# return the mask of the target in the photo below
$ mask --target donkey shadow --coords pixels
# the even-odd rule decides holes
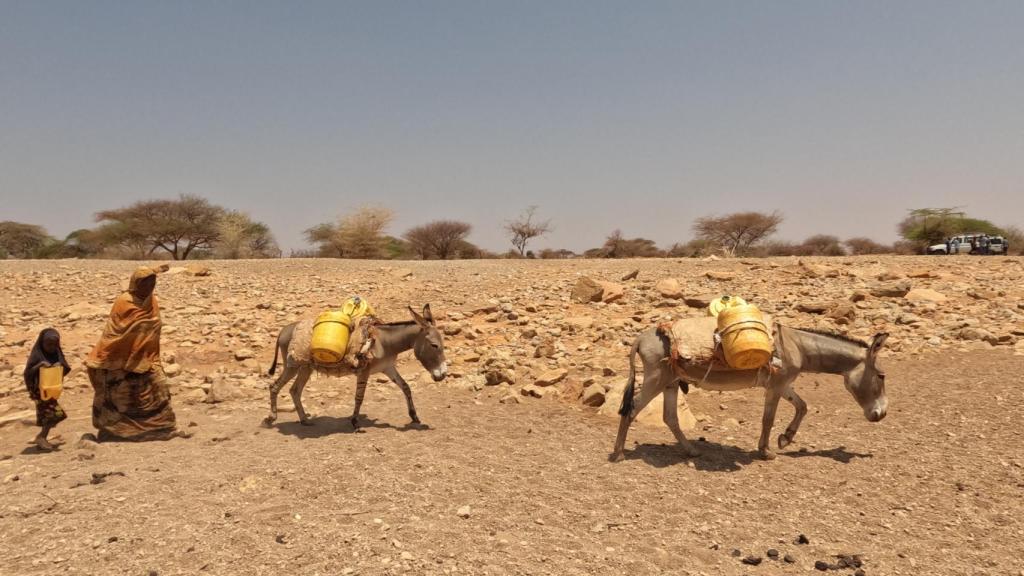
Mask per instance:
[[[696,470],[712,472],[735,472],[756,462],[763,462],[756,450],[745,450],[733,445],[722,444],[712,441],[701,440],[693,442],[702,454],[695,458],[686,457],[677,444],[639,444],[632,450],[625,454],[626,460],[641,460],[657,469],[692,462]],[[827,450],[777,452],[778,456],[794,458],[807,457],[819,457],[828,458],[843,464],[849,464],[854,458],[872,458],[873,454],[864,454],[847,451],[844,446]]]
[[[395,430],[400,432],[419,431],[427,431],[432,429],[429,425],[409,422],[403,426],[398,426],[361,415],[358,428],[353,428],[349,417],[317,416],[311,418],[312,425],[303,425],[298,421],[293,421],[276,423],[274,427],[279,433],[303,439],[319,438],[341,433],[350,434],[364,432],[370,428]]]

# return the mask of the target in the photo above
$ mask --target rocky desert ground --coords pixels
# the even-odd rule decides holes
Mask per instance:
[[[159,574],[693,574],[877,574],[1024,575],[1024,441],[1020,435],[1024,403],[1024,259],[997,257],[883,257],[727,260],[360,262],[333,260],[216,261],[170,268],[156,287],[164,317],[163,352],[179,421],[194,437],[146,444],[89,442],[91,389],[80,363],[100,334],[110,305],[136,263],[94,261],[0,262],[0,574]],[[631,430],[626,462],[609,463],[629,345],[638,332],[659,321],[702,313],[709,299],[724,293],[739,294],[787,324],[838,331],[861,339],[883,330],[891,333],[884,356],[890,405],[887,419],[871,425],[835,376],[803,375],[796,386],[811,407],[795,443],[770,462],[755,457],[763,394],[757,391],[714,393],[693,389],[679,408],[703,455],[684,459],[653,405]],[[423,426],[410,427],[401,392],[383,378],[373,379],[358,434],[349,426],[354,380],[313,377],[303,398],[316,417],[313,427],[299,426],[286,392],[276,427],[262,428],[275,337],[279,326],[357,295],[369,298],[386,320],[407,319],[406,307],[430,303],[446,338],[450,377],[435,384],[409,354],[399,366],[412,388]],[[44,454],[32,448],[34,413],[21,380],[22,365],[39,329],[58,328],[74,370],[61,401],[70,417],[55,430],[64,440],[59,452]],[[783,403],[776,426],[783,428],[793,411]]]

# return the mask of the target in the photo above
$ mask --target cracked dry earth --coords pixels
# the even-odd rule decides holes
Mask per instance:
[[[762,394],[758,391],[712,393],[694,390],[686,398],[698,421],[688,435],[702,438],[700,458],[683,459],[665,426],[639,423],[630,431],[626,462],[606,462],[618,422],[576,401],[573,382],[610,371],[609,381],[625,380],[625,343],[593,333],[563,333],[564,352],[554,358],[524,359],[515,386],[476,386],[474,353],[480,348],[517,345],[521,325],[473,314],[478,293],[485,303],[505,290],[531,298],[556,276],[574,279],[579,272],[616,279],[633,267],[654,281],[681,264],[648,261],[627,263],[512,264],[510,269],[460,263],[454,273],[438,264],[410,265],[414,277],[365,263],[375,286],[371,297],[396,318],[400,305],[430,299],[439,315],[460,318],[466,328],[446,341],[453,377],[434,384],[413,359],[399,366],[410,382],[424,427],[410,428],[398,387],[372,379],[359,433],[349,427],[353,379],[315,378],[306,389],[305,404],[316,416],[313,427],[299,426],[293,411],[283,411],[274,429],[261,428],[272,336],[278,323],[330,303],[331,296],[310,296],[304,310],[274,307],[300,263],[211,263],[211,277],[165,277],[158,288],[166,308],[164,346],[184,370],[173,379],[178,420],[194,437],[147,444],[78,442],[89,431],[90,388],[73,374],[61,402],[71,417],[56,429],[65,441],[58,453],[40,454],[30,447],[31,418],[7,417],[0,433],[0,574],[176,575],[181,574],[813,574],[818,561],[836,568],[831,574],[854,574],[856,569],[836,566],[838,556],[858,555],[864,574],[1024,574],[1024,441],[1021,437],[1023,359],[1008,346],[974,345],[891,355],[885,359],[890,407],[887,419],[871,425],[843,388],[840,377],[804,375],[796,386],[811,408],[795,442],[770,463],[755,458]],[[38,296],[26,290],[4,303],[5,357],[12,373],[1,372],[0,418],[31,408],[14,373],[31,343],[17,343],[45,320],[61,329],[73,364],[79,363],[103,325],[87,311],[50,322],[46,311],[89,299],[104,309],[131,265],[124,263],[25,264],[0,270],[10,277],[44,269],[48,291]],[[538,371],[560,366],[570,371],[558,394],[509,397]],[[232,393],[221,403],[202,402],[210,375],[230,383]],[[570,308],[579,306],[560,299],[530,315],[536,326]],[[55,294],[61,276],[80,267],[88,271],[68,296]],[[605,324],[620,313],[614,306],[587,305],[584,311]],[[237,360],[220,348],[255,347],[255,362]],[[345,269],[325,262],[321,281],[341,283]],[[627,294],[626,311],[644,307],[638,294]],[[783,403],[777,425],[780,432],[793,411]],[[749,556],[762,558],[758,566],[741,562]],[[610,368],[588,362],[605,357]]]

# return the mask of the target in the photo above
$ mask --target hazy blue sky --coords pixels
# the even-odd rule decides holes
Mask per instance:
[[[538,204],[558,230],[536,245],[580,249],[598,245],[615,228],[665,244],[689,238],[693,217],[742,209],[782,210],[787,218],[779,236],[796,241],[817,232],[895,240],[895,224],[909,207],[958,205],[1001,224],[1024,224],[1024,2],[911,1],[503,2],[288,2],[0,1],[0,218],[41,223],[57,236],[91,224],[93,212],[139,199],[195,193],[269,223],[284,248],[303,248],[302,230],[365,202],[382,203],[398,212],[392,234],[431,218],[457,218],[474,223],[473,241],[492,249],[507,248],[500,224],[529,204]]]

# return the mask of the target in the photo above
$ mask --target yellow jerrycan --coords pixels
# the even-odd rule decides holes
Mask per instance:
[[[315,321],[311,340],[311,355],[316,362],[326,364],[332,364],[340,362],[343,358],[347,349],[352,321],[351,317],[342,310],[332,310],[321,313]]]
[[[737,296],[725,295],[713,300],[709,305],[707,310],[709,316],[717,317],[722,310],[732,306],[738,306],[745,305],[748,303],[743,299]]]
[[[44,366],[39,369],[39,387],[40,397],[43,401],[56,400],[61,396],[64,371],[63,366],[59,364],[52,366]]]
[[[746,304],[726,307],[719,312],[717,319],[718,332],[720,336],[726,361],[731,368],[738,370],[751,370],[760,368],[768,363],[772,354],[772,344],[769,330],[759,309],[755,305]]]

